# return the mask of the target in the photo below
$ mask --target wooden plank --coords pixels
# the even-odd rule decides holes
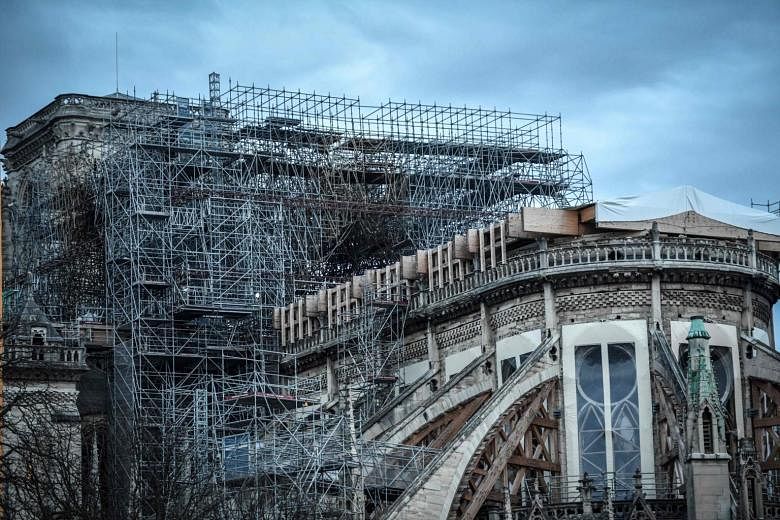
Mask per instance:
[[[476,396],[466,403],[452,420],[439,434],[434,441],[430,443],[429,447],[433,449],[440,449],[450,441],[461,428],[492,393],[488,391]]]
[[[429,435],[439,428],[450,419],[450,412],[445,412],[445,413],[427,424],[404,441],[403,444],[416,446],[421,442]]]
[[[546,471],[560,472],[560,464],[547,461],[548,460],[535,459],[522,456],[513,456],[508,459],[507,463],[517,466],[536,469]]]
[[[666,421],[668,425],[670,434],[675,446],[686,446],[685,442],[681,435],[677,422],[676,417],[671,408],[667,402],[660,384],[658,381],[654,381],[654,385],[656,390],[656,396],[661,396],[656,401],[659,405],[659,410]]]
[[[522,209],[523,231],[557,235],[568,235],[575,236],[579,234],[579,212],[574,210],[569,210],[545,208],[536,208],[528,207]]]
[[[551,429],[558,429],[558,420],[542,417],[538,417],[533,420],[532,425],[535,426]]]
[[[773,402],[777,407],[780,407],[780,393],[772,383],[766,382],[760,382],[756,381],[756,386],[764,392]]]
[[[676,448],[671,451],[660,455],[657,460],[657,464],[661,466],[666,466],[668,463],[673,462],[678,459],[678,452]]]
[[[459,430],[461,426],[487,398],[491,396],[491,391],[488,390],[473,397],[467,401],[459,404],[441,414],[429,422],[406,439],[402,444],[411,445],[417,445],[437,429],[440,429],[439,433],[432,443],[429,447],[441,448],[452,435],[452,432],[447,430]],[[442,435],[448,437],[437,443],[437,442]],[[466,415],[465,420],[460,420],[465,413]]]
[[[541,234],[526,231],[523,226],[523,220],[522,213],[512,213],[507,216],[506,223],[506,230],[505,230],[507,239],[531,239],[538,238]]]
[[[757,241],[757,250],[764,252],[780,252],[780,242],[774,242],[762,240]]]
[[[512,238],[524,238],[523,233],[525,233],[523,228],[522,215],[521,213],[512,213],[507,216],[507,221],[506,229],[507,237]]]
[[[554,457],[551,453],[548,452],[546,445],[543,441],[542,435],[540,430],[539,433],[539,443],[537,446],[537,451],[541,448],[541,455],[544,459],[552,461]],[[535,453],[534,457],[537,458],[540,456]]]
[[[772,417],[768,418],[753,418],[753,428],[765,428],[780,425],[780,417]]]
[[[579,218],[580,222],[585,223],[593,221],[596,219],[596,206],[597,205],[593,204],[582,208],[579,211]]]
[[[520,492],[522,484],[526,474],[527,469],[523,466],[516,474],[513,482],[511,487],[510,494],[512,495],[516,495]]]
[[[601,230],[630,230],[635,231],[650,230],[654,221],[658,223],[660,233],[684,234],[694,236],[712,237],[745,240],[748,236],[748,230],[697,214],[693,210],[661,218],[638,221],[597,221],[597,228]],[[780,236],[754,231],[754,236],[756,240],[775,243],[780,242]]]

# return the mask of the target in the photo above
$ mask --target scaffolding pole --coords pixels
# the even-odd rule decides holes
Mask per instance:
[[[583,156],[568,154],[561,143],[561,118],[478,108],[391,102],[371,107],[351,98],[233,84],[222,93],[218,74],[209,75],[209,98],[199,99],[156,93],[148,100],[120,97],[79,99],[102,115],[101,137],[86,146],[54,150],[24,168],[16,180],[17,208],[12,219],[16,260],[5,273],[12,286],[32,275],[37,296],[48,314],[61,323],[98,320],[113,334],[112,431],[115,446],[135,448],[112,451],[113,482],[126,496],[116,498],[118,510],[136,507],[148,513],[156,506],[148,497],[171,457],[171,441],[198,454],[186,463],[214,475],[230,509],[249,499],[289,516],[302,506],[313,518],[358,518],[392,500],[409,477],[434,455],[421,448],[382,445],[361,439],[361,427],[397,394],[408,296],[401,291],[366,291],[360,308],[343,310],[330,359],[335,371],[330,381],[320,367],[300,366],[281,349],[272,311],[293,299],[448,240],[454,234],[485,225],[528,206],[569,207],[592,201],[592,188]]]

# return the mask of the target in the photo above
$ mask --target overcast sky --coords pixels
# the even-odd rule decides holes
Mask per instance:
[[[147,97],[155,89],[191,96],[207,93],[207,73],[218,70],[226,80],[355,96],[370,104],[389,99],[490,106],[525,112],[562,114],[565,147],[585,154],[599,199],[688,183],[745,205],[753,198],[780,200],[780,184],[773,158],[780,134],[780,2],[587,2],[323,2],[132,2],[24,1],[0,0],[0,61],[4,70],[0,84],[0,126],[14,125],[64,91],[106,95],[114,90],[114,35],[119,32],[119,89]]]
[[[578,2],[400,1],[378,2],[243,2],[239,1],[123,2],[35,1],[0,0],[0,127],[14,126],[62,92],[105,94],[115,91],[115,32],[119,34],[119,89],[147,98],[154,89],[190,96],[208,93],[207,74],[214,70],[238,82],[348,95],[374,104],[388,99],[489,106],[524,112],[562,114],[565,147],[586,155],[597,199],[690,184],[737,203],[780,198],[779,172],[773,158],[780,141],[780,1],[724,2]]]

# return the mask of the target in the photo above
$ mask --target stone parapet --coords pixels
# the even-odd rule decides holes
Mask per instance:
[[[577,239],[548,248],[545,244],[534,250],[527,249],[485,270],[474,270],[462,277],[431,288],[412,280],[406,290],[410,300],[402,302],[408,309],[408,318],[427,319],[449,311],[450,307],[482,299],[507,287],[539,283],[545,280],[615,270],[621,272],[648,272],[681,270],[746,276],[776,286],[779,282],[777,261],[738,242],[680,237],[667,237],[660,241],[655,241],[649,237],[606,239],[587,242]],[[353,321],[307,318],[303,312],[296,318],[289,312],[282,328],[286,333],[282,342],[288,354],[306,355],[362,333],[358,319]],[[634,295],[630,305],[650,305],[649,292],[637,289],[634,294],[621,293],[621,299]],[[307,320],[307,327],[286,326],[294,319]],[[360,300],[355,298],[354,308],[360,309]],[[667,300],[673,295],[667,290],[664,295]],[[568,300],[562,300],[559,304],[565,307]],[[579,308],[575,298],[570,304]],[[286,307],[277,312],[287,312]]]

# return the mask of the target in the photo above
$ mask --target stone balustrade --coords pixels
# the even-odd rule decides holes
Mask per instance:
[[[5,363],[7,368],[36,366],[58,368],[73,368],[80,369],[86,367],[86,351],[84,347],[73,346],[39,345],[22,345],[6,344],[3,353]]]
[[[669,238],[655,242],[649,239],[631,239],[603,240],[590,244],[572,244],[548,249],[542,248],[536,251],[509,258],[505,263],[484,272],[474,272],[465,278],[442,288],[418,292],[412,296],[410,308],[414,310],[445,301],[480,287],[511,280],[520,281],[544,275],[549,276],[575,269],[584,271],[609,267],[707,268],[737,270],[764,277],[778,284],[778,263],[770,257],[754,251],[742,244],[703,239]]]
[[[316,348],[323,350],[328,348],[330,345],[356,339],[362,334],[366,333],[366,324],[361,321],[350,321],[328,328],[321,328],[312,336],[305,337],[288,345],[286,349],[287,353],[293,355],[309,352]]]
[[[490,291],[501,285],[524,282],[546,277],[570,273],[609,269],[674,268],[711,269],[731,271],[765,278],[778,284],[778,261],[757,251],[749,243],[729,242],[720,240],[665,237],[659,240],[648,236],[594,241],[574,240],[550,248],[543,239],[535,249],[521,249],[514,256],[510,255],[493,267],[471,270],[459,277],[452,277],[442,284],[421,283],[417,280],[410,281],[404,301],[413,315],[442,307],[475,290]],[[304,333],[288,334],[283,343],[288,354],[301,354],[346,340],[361,333],[360,320],[331,320],[331,326],[316,327],[310,323]],[[350,316],[355,317],[362,308],[358,305]]]

